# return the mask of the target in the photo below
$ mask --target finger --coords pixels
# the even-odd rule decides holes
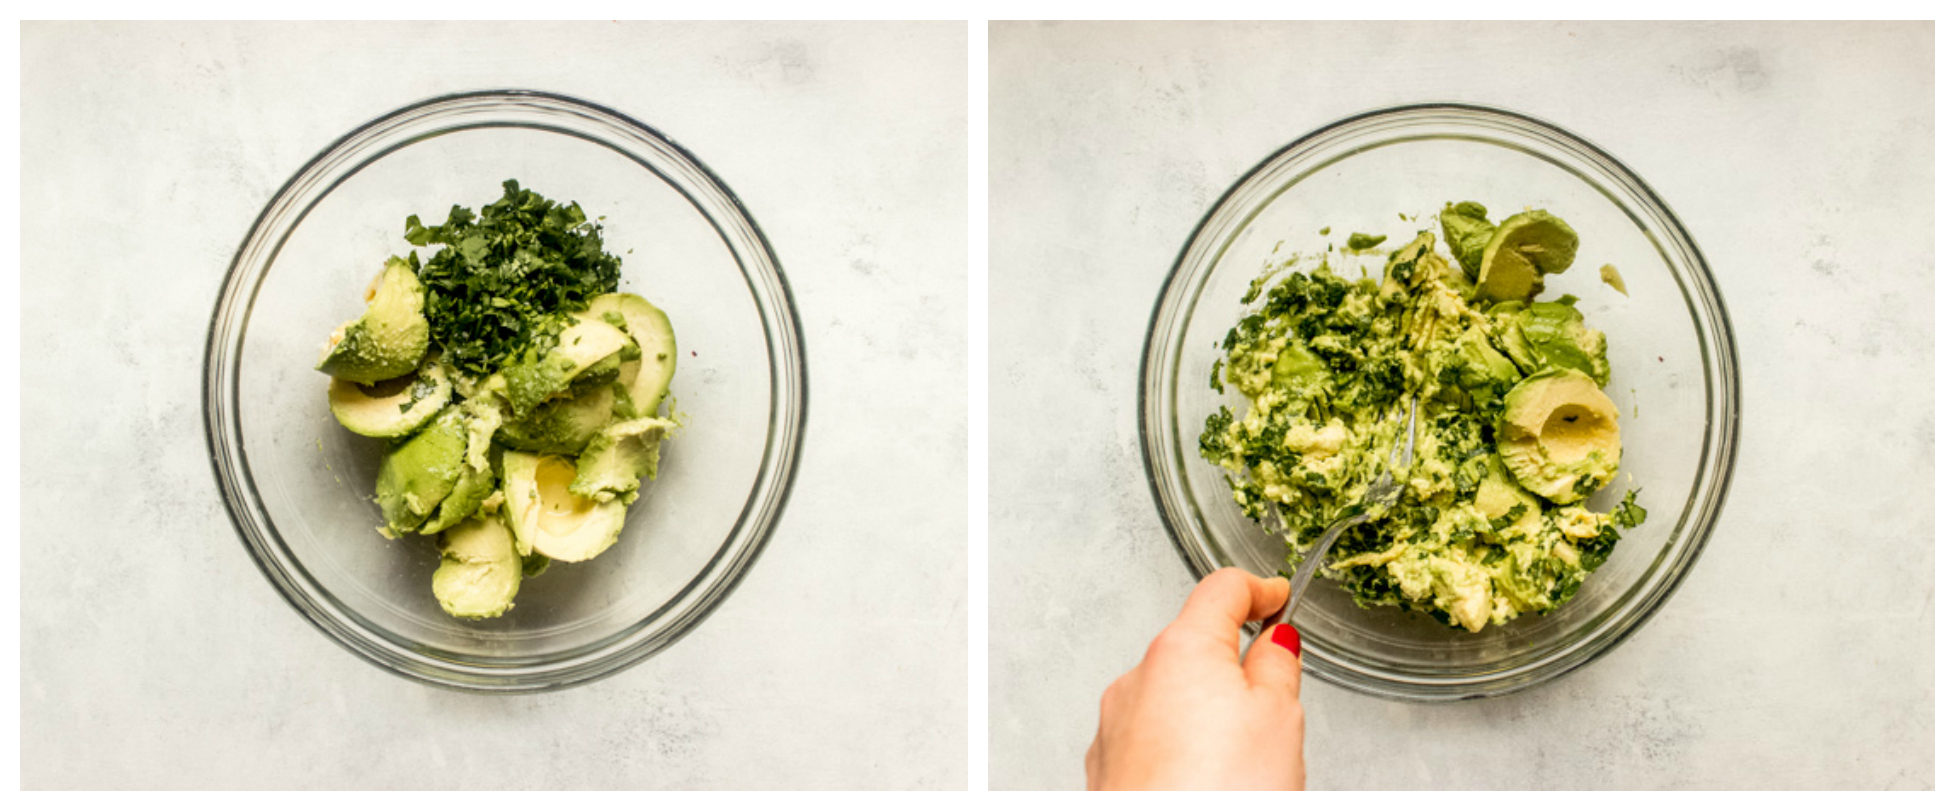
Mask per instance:
[[[1289,597],[1289,580],[1282,577],[1268,577],[1261,580],[1256,595],[1256,601],[1252,607],[1250,617],[1256,619],[1266,619],[1279,612],[1287,605]]]
[[[1252,616],[1260,618],[1274,612],[1287,597],[1287,582],[1279,578],[1259,579],[1238,568],[1223,568],[1204,578],[1190,595],[1174,624],[1205,637],[1226,642],[1232,650],[1239,642],[1239,630]]]
[[[1295,629],[1286,623],[1271,623],[1271,628],[1267,629],[1253,641],[1243,661],[1245,676],[1252,687],[1266,687],[1281,695],[1292,697],[1298,696],[1300,689],[1300,639]]]

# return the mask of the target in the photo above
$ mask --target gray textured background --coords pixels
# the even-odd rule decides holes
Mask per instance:
[[[1190,229],[1228,185],[1273,150],[1342,114],[1417,100],[1462,100],[1523,109],[1597,140],[1653,184],[1692,231],[1717,274],[1737,331],[1745,396],[1739,469],[1715,538],[1675,598],[1625,645],[1583,671],[1520,696],[1437,708],[1371,700],[1305,679],[1310,774],[1313,788],[1922,787],[1933,784],[1933,29],[1931,25],[995,25],[991,28],[990,187],[990,762],[993,788],[1078,786],[1102,688],[1137,659],[1192,585],[1153,508],[1138,449],[1134,395],[1144,334],[1158,288]]]
[[[21,775],[25,787],[962,787],[966,768],[965,357],[966,68],[964,25],[47,25],[22,25],[22,324]],[[811,378],[810,413],[798,482],[771,544],[719,612],[674,647],[623,675],[564,693],[514,698],[463,695],[415,685],[356,660],[306,624],[254,569],[219,505],[201,430],[199,387],[205,331],[221,276],[260,207],[303,162],[357,123],[428,95],[493,86],[535,87],[590,98],[650,122],[694,151],[741,196],[779,253],[799,301]]]

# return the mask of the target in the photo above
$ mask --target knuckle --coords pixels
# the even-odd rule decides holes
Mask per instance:
[[[1256,578],[1244,569],[1233,567],[1218,569],[1206,579],[1215,581],[1218,586],[1248,589],[1256,582]]]

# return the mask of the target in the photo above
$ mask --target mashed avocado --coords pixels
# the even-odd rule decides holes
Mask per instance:
[[[1292,545],[1292,566],[1329,525],[1355,512],[1370,481],[1380,472],[1401,428],[1391,415],[1418,395],[1421,427],[1413,465],[1393,472],[1407,487],[1384,517],[1346,532],[1316,575],[1337,580],[1364,606],[1400,605],[1472,632],[1568,603],[1586,577],[1606,560],[1623,530],[1644,519],[1633,492],[1604,513],[1592,512],[1581,502],[1614,478],[1621,453],[1617,411],[1607,395],[1606,339],[1584,324],[1572,298],[1534,304],[1544,275],[1568,268],[1578,243],[1572,228],[1546,211],[1525,211],[1494,225],[1478,203],[1447,206],[1439,218],[1454,260],[1439,253],[1436,236],[1425,232],[1391,253],[1380,273],[1351,278],[1330,268],[1328,256],[1307,271],[1295,257],[1253,282],[1248,304],[1261,294],[1264,302],[1226,334],[1210,382],[1218,392],[1232,386],[1246,402],[1211,414],[1199,442],[1203,457],[1226,470],[1236,501],[1248,518],[1277,523]],[[1465,271],[1455,262],[1461,252],[1473,256]]]

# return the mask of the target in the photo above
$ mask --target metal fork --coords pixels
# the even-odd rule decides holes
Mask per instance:
[[[1385,468],[1370,485],[1361,502],[1365,509],[1330,526],[1314,543],[1291,579],[1289,600],[1281,614],[1266,622],[1264,627],[1273,627],[1272,622],[1294,624],[1294,616],[1301,603],[1301,597],[1327,552],[1349,528],[1378,519],[1400,498],[1405,485],[1394,478],[1392,467],[1409,468],[1415,460],[1418,425],[1419,400],[1415,394],[1407,407],[1394,414],[1394,421],[1403,421],[1404,426]]]

